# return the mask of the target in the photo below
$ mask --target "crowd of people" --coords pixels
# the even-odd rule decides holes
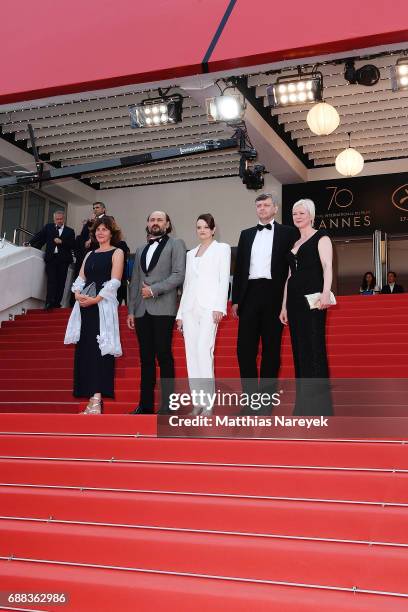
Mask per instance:
[[[325,232],[314,228],[315,207],[313,201],[304,198],[295,203],[292,210],[293,226],[281,225],[274,219],[279,209],[274,194],[260,194],[255,201],[256,225],[242,231],[238,242],[231,294],[233,316],[238,319],[237,355],[243,392],[249,395],[275,391],[280,368],[281,340],[284,326],[289,325],[297,383],[294,415],[331,415],[332,411],[326,344],[326,310],[336,302],[332,293],[332,242]],[[161,392],[160,414],[170,414],[169,399],[174,390],[175,376],[172,342],[175,325],[184,338],[190,391],[201,389],[210,394],[214,392],[214,346],[219,323],[226,314],[230,287],[231,247],[215,240],[216,224],[211,213],[200,214],[196,221],[197,246],[187,252],[183,240],[171,238],[172,224],[166,211],[153,211],[147,218],[146,241],[136,249],[129,288],[127,326],[137,334],[141,367],[139,403],[132,414],[153,414],[157,360],[160,370]],[[46,309],[60,307],[68,268],[75,252],[75,280],[72,286],[73,307],[66,331],[65,344],[75,343],[73,396],[89,398],[85,414],[100,414],[103,410],[103,397],[114,397],[114,361],[122,353],[119,330],[118,304],[126,300],[126,262],[129,250],[113,217],[107,214],[104,204],[97,201],[93,206],[93,217],[84,221],[81,233],[75,238],[74,230],[66,226],[64,215],[60,210],[54,214],[54,223],[48,224],[29,242],[40,249],[45,243],[47,286]],[[361,294],[372,294],[378,291],[374,275],[369,271],[363,276]],[[396,273],[390,272],[382,293],[401,293],[404,289],[396,283]],[[206,403],[195,402],[191,407],[192,415],[208,414],[212,411]],[[272,414],[271,405],[257,410],[257,414]],[[241,414],[254,414],[249,406],[241,410]],[[260,368],[256,358],[261,343]]]

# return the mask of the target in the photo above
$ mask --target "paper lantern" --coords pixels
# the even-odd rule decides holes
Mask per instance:
[[[338,112],[332,105],[323,102],[314,105],[309,111],[306,120],[311,131],[315,134],[320,136],[332,133],[338,126],[340,122],[340,118]]]
[[[364,164],[364,158],[356,149],[349,147],[337,155],[335,163],[336,169],[338,172],[344,176],[350,177],[354,176],[358,174],[362,171]]]

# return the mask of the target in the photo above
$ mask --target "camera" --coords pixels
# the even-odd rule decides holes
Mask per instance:
[[[255,149],[241,151],[241,158],[240,162],[239,175],[244,185],[246,185],[247,189],[254,190],[262,189],[264,185],[264,180],[265,166],[260,164],[252,165],[250,162],[256,159],[257,154]]]

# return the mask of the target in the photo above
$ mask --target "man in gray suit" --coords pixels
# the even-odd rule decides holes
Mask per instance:
[[[130,329],[136,329],[139,345],[141,367],[140,404],[131,414],[146,414],[153,413],[154,391],[156,380],[156,357],[160,367],[161,389],[161,404],[159,412],[163,414],[168,413],[169,396],[174,390],[174,361],[172,353],[172,338],[177,305],[177,288],[183,284],[185,273],[186,249],[183,241],[179,239],[172,239],[169,235],[172,229],[170,217],[164,211],[155,211],[150,214],[147,220],[148,243],[136,249],[132,278],[130,286],[127,324]]]

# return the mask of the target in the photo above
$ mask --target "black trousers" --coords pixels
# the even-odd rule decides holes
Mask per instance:
[[[143,317],[135,318],[135,327],[139,345],[141,368],[141,381],[139,407],[146,412],[153,412],[154,402],[154,391],[156,380],[156,357],[160,368],[161,390],[161,410],[168,410],[169,396],[174,390],[174,361],[172,351],[172,340],[175,316],[167,316],[151,315],[146,312]]]
[[[46,264],[45,268],[47,277],[47,289],[46,304],[56,307],[60,306],[64,291],[69,263],[68,261],[62,260],[58,254],[55,254]]]
[[[243,390],[247,393],[253,393],[259,390],[275,392],[273,379],[277,378],[280,367],[281,340],[283,327],[279,319],[282,302],[282,295],[278,295],[273,289],[272,281],[268,279],[248,280],[248,286],[244,301],[239,310],[239,323],[237,345],[237,353]],[[260,339],[262,344],[260,372],[258,374],[257,359]],[[258,376],[261,380],[258,387]]]

